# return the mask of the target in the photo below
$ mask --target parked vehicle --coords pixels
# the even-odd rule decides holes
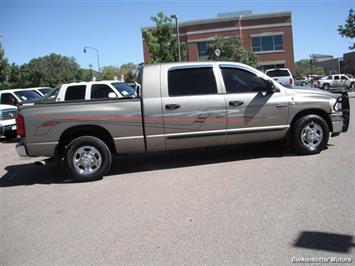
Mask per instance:
[[[10,90],[0,90],[0,104],[15,105],[15,107],[18,103],[27,104],[32,104],[37,101],[43,98],[43,97],[40,93],[33,89],[14,89]]]
[[[289,69],[287,68],[278,68],[276,69],[270,69],[266,70],[265,74],[272,78],[276,81],[285,86],[293,86],[294,84],[294,80],[292,75]]]
[[[305,77],[297,77],[295,80],[295,85],[300,86],[306,86],[308,84],[309,80]]]
[[[57,102],[70,101],[74,100],[78,101],[82,100],[103,99],[116,98],[136,96],[135,88],[121,81],[113,80],[107,80],[101,81],[80,82],[64,84],[54,89],[47,94],[43,99],[44,102],[56,101]]]
[[[16,122],[15,120],[17,112],[17,108],[11,105],[8,105],[0,104],[0,137],[4,136],[8,139],[16,138],[17,134],[16,127]]]
[[[19,156],[45,156],[63,159],[67,170],[76,180],[96,180],[106,174],[110,167],[112,154],[124,154],[192,148],[209,146],[279,140],[286,140],[297,154],[313,154],[318,153],[327,146],[329,135],[335,136],[347,131],[349,123],[349,100],[345,95],[338,98],[335,94],[318,90],[287,89],[256,69],[243,64],[227,62],[191,63],[150,64],[143,68],[142,94],[138,97],[129,93],[123,97],[80,100],[75,97],[62,102],[47,103],[30,106],[20,106],[17,118],[17,130],[22,139],[16,147]]]
[[[318,76],[314,76],[310,82],[312,87],[313,86],[314,88],[318,88],[318,80],[323,79],[327,78],[326,77]]]
[[[335,90],[340,88],[349,89],[355,89],[355,79],[352,78],[344,74],[337,74],[335,75],[330,75],[327,77],[323,79],[318,80],[318,88],[320,88],[326,90]]]

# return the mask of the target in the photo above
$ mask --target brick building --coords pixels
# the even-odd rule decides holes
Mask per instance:
[[[207,53],[208,42],[214,40],[216,36],[223,37],[239,35],[241,37],[243,45],[248,47],[258,57],[258,68],[264,71],[269,68],[282,67],[287,67],[295,74],[293,43],[291,12],[271,13],[254,15],[249,11],[239,12],[219,14],[216,18],[179,23],[180,40],[186,42],[188,47],[188,61],[207,61]],[[143,39],[144,62],[149,62],[150,56],[149,50],[147,45]],[[147,28],[141,28],[143,32]]]

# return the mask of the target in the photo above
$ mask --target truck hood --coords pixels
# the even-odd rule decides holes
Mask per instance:
[[[307,96],[322,96],[330,98],[336,98],[340,96],[340,94],[337,94],[322,90],[314,88],[308,88],[310,89],[293,87],[292,89],[287,89],[287,93],[290,95],[299,95],[301,94]]]

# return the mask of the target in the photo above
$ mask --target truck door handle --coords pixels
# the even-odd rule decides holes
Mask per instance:
[[[165,108],[169,110],[176,109],[180,108],[180,105],[178,104],[169,104],[165,105]]]
[[[239,106],[244,104],[244,102],[242,101],[230,101],[229,104],[231,106]]]

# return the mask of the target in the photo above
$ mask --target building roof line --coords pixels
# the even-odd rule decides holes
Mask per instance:
[[[292,16],[292,12],[290,11],[284,11],[286,12],[265,13],[266,14],[245,15],[239,15],[234,17],[218,18],[214,18],[197,20],[193,20],[180,23],[179,22],[179,27],[180,27],[205,24],[215,23],[233,21],[239,21],[240,17],[243,20],[261,19],[266,18],[280,17],[287,16]],[[150,26],[146,27],[142,27],[141,30],[142,31],[149,29],[153,29],[156,27],[154,26]]]

